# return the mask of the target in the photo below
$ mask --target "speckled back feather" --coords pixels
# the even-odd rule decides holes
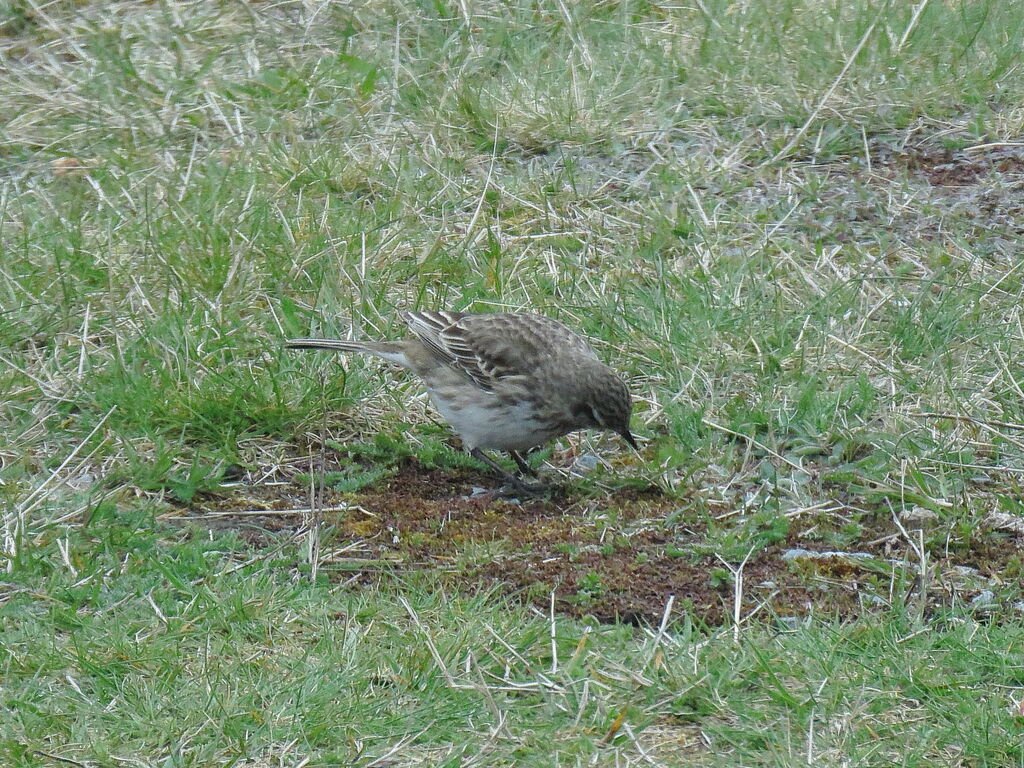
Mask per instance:
[[[543,369],[558,365],[557,358],[569,352],[597,361],[597,355],[585,340],[561,322],[540,315],[507,313],[495,314],[470,314],[446,311],[415,311],[403,313],[403,318],[410,329],[441,362],[459,367],[483,389],[492,392],[496,382],[519,376],[533,376]]]

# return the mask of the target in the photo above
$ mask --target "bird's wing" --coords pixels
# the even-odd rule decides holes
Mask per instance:
[[[409,311],[401,313],[403,318],[409,328],[438,360],[448,365],[457,364],[458,360],[453,352],[449,349],[442,336],[448,328],[457,322],[463,317],[463,313],[444,311]]]
[[[526,314],[469,314],[443,311],[437,312],[417,312],[405,312],[404,318],[410,329],[441,362],[459,367],[484,389],[491,390],[497,380],[533,374],[539,369],[550,367],[557,356],[569,352],[596,359],[596,355],[586,341],[562,323],[543,316]]]

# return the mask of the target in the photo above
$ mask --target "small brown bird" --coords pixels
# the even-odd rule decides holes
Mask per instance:
[[[412,334],[400,341],[368,342],[326,339],[292,339],[285,344],[288,348],[323,349],[371,354],[404,367],[423,379],[434,406],[460,436],[467,452],[496,470],[519,491],[541,490],[506,471],[483,451],[487,449],[506,451],[524,474],[534,474],[524,459],[524,452],[573,431],[591,428],[611,430],[622,436],[636,450],[637,445],[629,429],[632,401],[627,386],[613,370],[601,362],[587,341],[562,323],[540,315],[511,313],[473,313],[417,311],[401,315]]]

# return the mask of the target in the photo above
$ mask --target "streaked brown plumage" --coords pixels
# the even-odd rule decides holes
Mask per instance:
[[[394,342],[369,342],[323,339],[294,339],[287,342],[289,348],[312,348],[372,354],[408,369],[423,379],[435,407],[460,436],[467,451],[503,474],[521,489],[530,487],[506,472],[482,451],[486,449],[508,451],[522,471],[530,472],[522,453],[570,432],[589,428],[606,429],[618,433],[635,449],[636,444],[629,430],[632,401],[626,385],[613,370],[601,362],[587,341],[562,323],[540,315],[509,313],[485,314],[419,311],[402,313],[411,335]]]

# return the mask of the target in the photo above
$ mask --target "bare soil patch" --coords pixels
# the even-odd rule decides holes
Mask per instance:
[[[941,187],[964,187],[976,184],[990,175],[998,174],[1011,180],[1019,180],[1024,177],[1024,147],[1013,143],[1002,143],[971,150],[935,149],[930,150],[918,149],[902,154],[899,159],[906,168],[924,177],[931,185]]]
[[[392,477],[355,494],[326,490],[319,504],[326,529],[321,569],[339,580],[370,584],[395,573],[428,568],[440,572],[453,588],[469,590],[494,587],[548,612],[553,593],[556,611],[608,621],[659,623],[669,599],[707,625],[719,625],[734,615],[734,576],[718,554],[724,526],[741,526],[744,516],[705,512],[692,498],[667,496],[656,488],[629,488],[597,493],[564,486],[539,499],[503,499],[480,491],[494,487],[492,476],[472,470],[427,469],[410,460]],[[1021,573],[1021,537],[1010,532],[977,529],[959,538],[944,530],[924,530],[920,536],[928,552],[926,572],[922,577],[919,556],[887,512],[867,512],[861,506],[810,512],[790,517],[788,529],[774,537],[757,537],[723,555],[735,569],[747,550],[740,614],[797,619],[810,613],[848,617],[899,602],[918,601],[923,611],[933,612],[953,603],[979,602],[979,610],[993,610],[988,595]],[[256,549],[265,549],[285,534],[292,535],[310,521],[308,490],[299,482],[259,486],[238,486],[223,495],[210,496],[170,519],[214,530],[234,529]],[[908,521],[903,527],[916,543],[919,535]],[[839,552],[834,540],[844,532],[847,537]]]

